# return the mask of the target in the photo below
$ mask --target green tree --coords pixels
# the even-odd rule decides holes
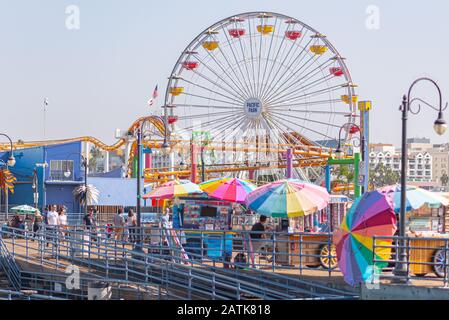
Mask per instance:
[[[337,173],[337,180],[338,182],[348,184],[353,183],[354,179],[354,170],[352,165],[340,165],[338,170]]]
[[[102,159],[103,158],[103,154],[100,148],[94,145],[90,150],[89,161],[89,170],[92,174],[93,173],[97,172],[97,167],[99,163]]]
[[[370,169],[370,177],[369,182],[370,186],[374,189],[399,183],[400,179],[400,177],[399,173],[395,172],[390,168],[385,166],[383,163],[379,163],[374,169]]]

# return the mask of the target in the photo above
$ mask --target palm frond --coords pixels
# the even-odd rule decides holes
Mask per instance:
[[[14,193],[14,184],[17,180],[12,173],[8,169],[4,168],[2,169],[0,169],[0,188],[3,190],[8,191],[12,193]]]
[[[84,184],[77,187],[73,190],[73,194],[74,196],[81,205],[86,205],[86,198],[87,200],[87,205],[92,205],[98,203],[99,194],[100,194],[98,189],[93,185],[89,184],[87,186],[87,191],[85,186]]]

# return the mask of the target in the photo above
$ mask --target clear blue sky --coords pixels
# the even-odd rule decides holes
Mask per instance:
[[[419,1],[331,0],[312,1],[286,0],[159,1],[129,0],[38,0],[0,0],[0,73],[1,131],[10,134],[14,139],[41,140],[43,123],[42,103],[44,96],[50,99],[47,121],[47,138],[65,138],[91,134],[109,143],[114,142],[113,135],[115,128],[127,128],[133,120],[147,112],[146,103],[156,83],[160,86],[160,97],[158,102],[162,104],[167,79],[180,53],[195,36],[214,22],[235,14],[250,11],[272,11],[287,14],[305,22],[325,34],[347,60],[353,79],[359,86],[358,91],[362,98],[374,100],[371,125],[372,142],[389,142],[398,144],[400,140],[400,114],[398,110],[401,98],[414,78],[425,75],[434,78],[441,85],[445,99],[449,100],[449,26],[447,22],[449,2],[438,0]],[[411,117],[409,136],[426,136],[437,142],[449,142],[449,136],[437,138],[432,129],[435,114],[425,109],[421,115]],[[80,30],[70,32],[65,26],[65,7],[72,4],[80,7]],[[380,29],[373,31],[365,27],[367,5],[377,5],[380,10]],[[436,94],[431,87],[426,85],[415,92],[435,103]]]

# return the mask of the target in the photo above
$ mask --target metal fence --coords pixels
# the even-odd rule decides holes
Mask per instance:
[[[31,291],[27,290],[19,291],[8,290],[4,290],[0,289],[0,300],[65,300],[60,298],[59,298],[49,295],[43,295],[31,290]]]
[[[126,283],[149,284],[155,285],[164,292],[166,297],[173,299],[244,299],[249,298],[266,299],[326,298],[330,299],[353,298],[354,294],[342,290],[332,289],[324,285],[259,270],[242,270],[240,265],[226,260],[217,261],[201,254],[187,253],[182,246],[171,246],[165,243],[155,244],[146,240],[139,251],[123,241],[113,239],[108,233],[101,230],[82,230],[74,228],[63,230],[57,228],[45,227],[37,233],[28,232],[18,229],[2,230],[3,239],[13,256],[56,270],[64,270],[67,264],[80,266],[86,272],[107,281],[121,280]],[[160,230],[161,234],[160,239],[163,241],[175,236],[176,230]],[[229,269],[224,268],[224,262],[228,263]],[[201,257],[210,260],[202,262]]]
[[[393,237],[374,237],[373,246],[373,260],[374,264],[383,263],[388,263],[387,268],[392,269],[393,272],[383,272],[379,273],[377,279],[373,276],[373,281],[378,280],[387,279],[394,282],[407,283],[413,282],[417,284],[423,282],[424,285],[431,286],[435,285],[447,287],[449,284],[449,238],[400,237],[395,236]],[[402,264],[405,264],[406,273],[395,273],[393,268]],[[405,250],[405,263],[399,257],[402,248]],[[385,255],[385,250],[392,251],[388,258]]]

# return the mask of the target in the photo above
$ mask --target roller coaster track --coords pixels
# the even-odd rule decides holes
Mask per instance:
[[[286,137],[291,144],[281,143],[277,144],[264,142],[250,143],[243,141],[210,141],[202,149],[206,151],[223,152],[274,154],[285,155],[286,149],[291,148],[295,157],[294,167],[311,167],[322,166],[326,164],[327,159],[333,156],[332,149],[319,146],[302,136],[296,133],[290,133],[291,137]],[[82,136],[73,138],[43,141],[26,141],[19,140],[13,143],[14,150],[79,142],[91,143],[103,151],[111,152],[116,151],[131,142],[131,146],[127,164],[128,170],[128,176],[132,176],[133,168],[133,161],[137,148],[137,143],[125,137],[120,138],[116,143],[109,145],[94,137],[90,136]],[[253,166],[240,163],[234,163],[228,167],[221,166],[217,166],[207,169],[205,173],[233,172],[268,169],[273,168],[279,169],[287,167],[282,162],[282,157],[278,157],[279,160],[274,160],[270,163],[266,165],[254,164]],[[128,129],[129,136],[133,136],[136,129],[139,126],[145,121],[156,128],[162,137],[164,134],[164,124],[161,118],[152,116],[138,118]],[[158,173],[152,173],[147,170],[145,172],[145,176],[147,180],[161,181],[164,177],[175,176],[189,175],[191,171],[181,170],[174,168],[166,168],[168,172],[162,172],[161,168]],[[181,139],[173,134],[169,140],[170,149],[183,154],[189,154],[192,144],[192,140]],[[142,142],[146,148],[158,149],[162,148],[162,140],[153,139]],[[10,147],[10,143],[0,143],[0,151],[8,151]],[[294,141],[300,141],[300,144],[295,144]]]

